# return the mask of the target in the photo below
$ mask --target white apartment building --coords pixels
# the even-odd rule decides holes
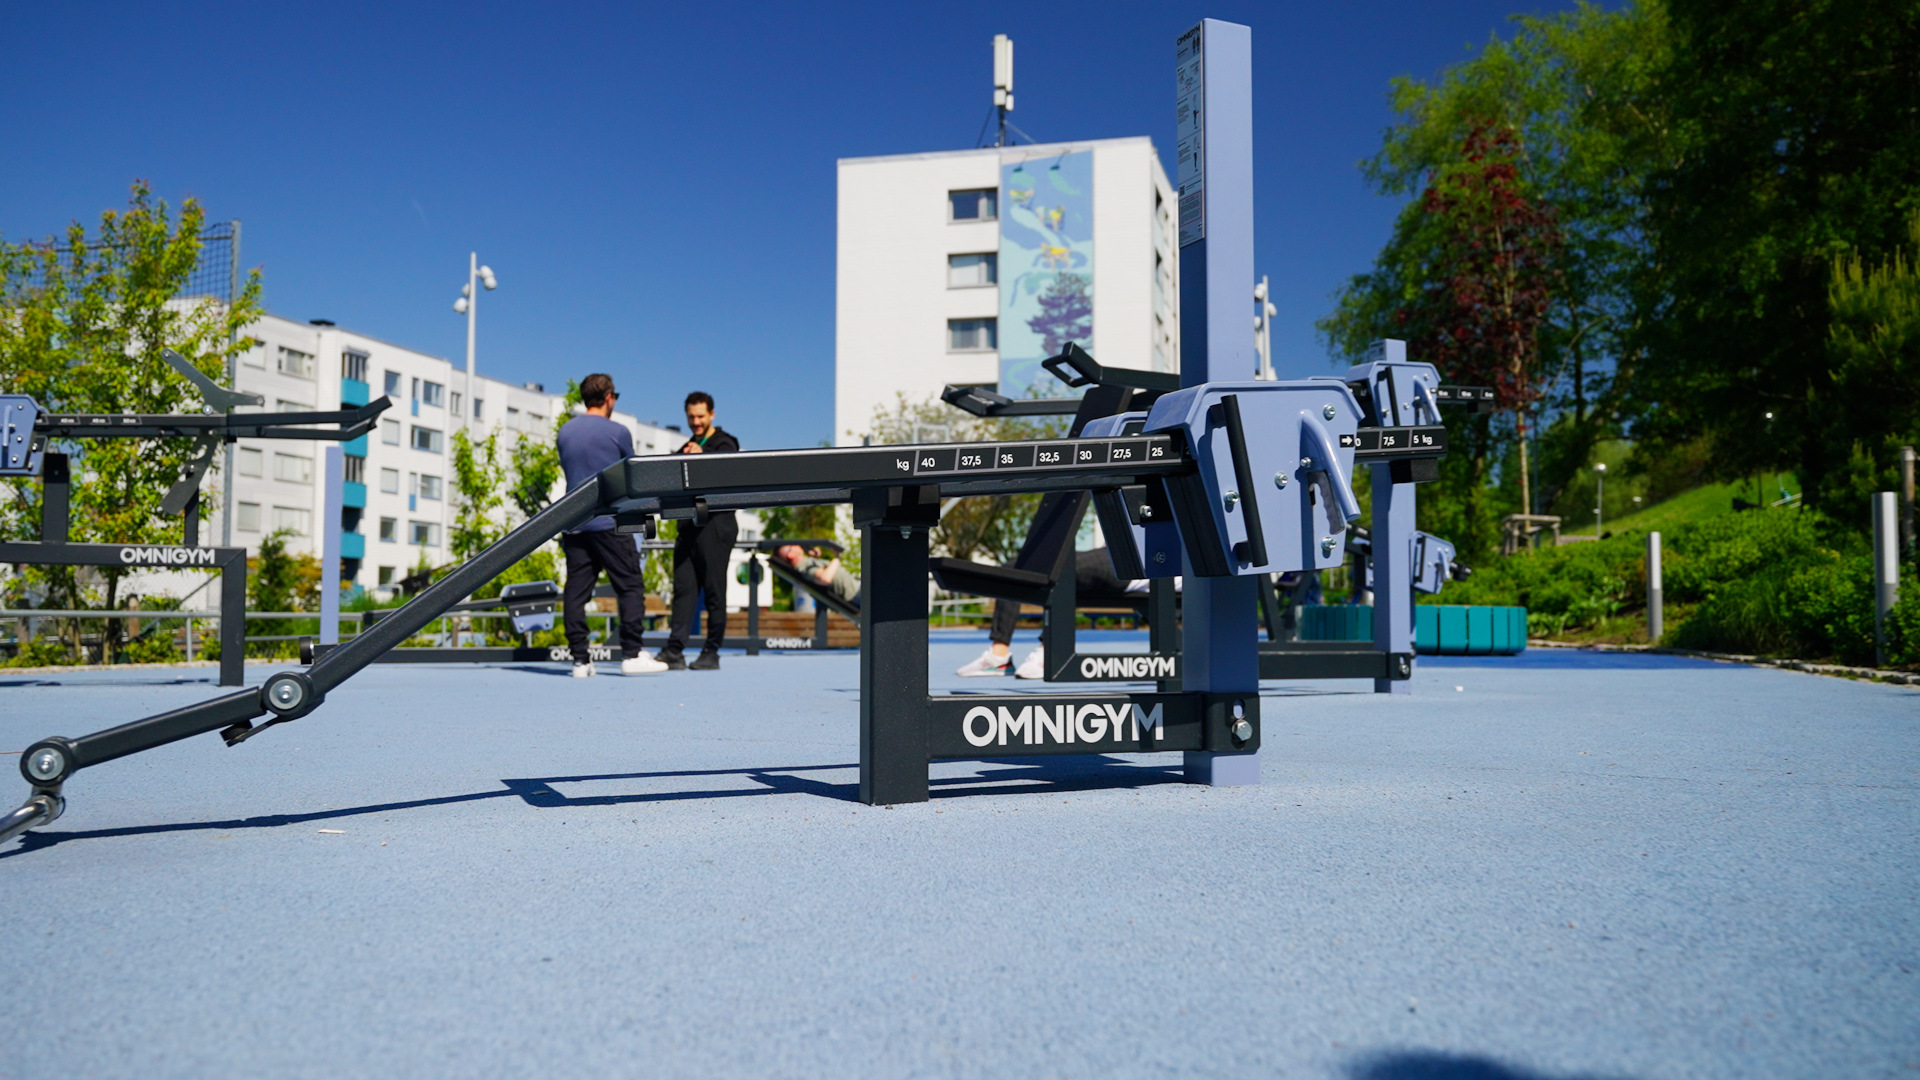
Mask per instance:
[[[302,323],[269,314],[246,331],[259,345],[239,358],[235,389],[262,394],[262,411],[331,410],[363,404],[384,394],[394,402],[371,434],[346,443],[342,586],[373,589],[394,583],[422,561],[437,567],[453,560],[447,545],[454,518],[451,437],[466,415],[479,435],[498,430],[503,457],[517,438],[550,439],[564,399],[536,384],[514,385],[478,375],[469,393],[464,366],[321,321]],[[319,554],[324,510],[321,465],[325,442],[241,439],[233,447],[231,544],[253,549],[273,530],[289,531],[289,550]],[[637,454],[671,453],[685,436],[617,412],[614,417],[631,429]],[[227,525],[217,514],[201,534],[217,543]],[[208,482],[210,501],[218,502],[218,480]]]
[[[1104,365],[1161,371],[1178,371],[1178,255],[1175,195],[1149,138],[1139,137],[847,159],[838,161],[835,440],[839,445],[860,444],[877,409],[891,410],[901,394],[911,401],[934,399],[945,384],[991,384],[1010,397],[1078,395],[1038,366],[1067,340],[1081,344]]]

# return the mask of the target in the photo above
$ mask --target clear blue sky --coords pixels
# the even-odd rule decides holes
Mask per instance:
[[[991,36],[1004,31],[1017,42],[1017,124],[1038,141],[1150,135],[1168,161],[1173,139],[1173,48],[1177,34],[1205,15],[1254,28],[1257,265],[1275,284],[1275,361],[1283,376],[1328,370],[1311,326],[1345,277],[1366,267],[1386,235],[1397,204],[1368,193],[1354,165],[1377,148],[1393,74],[1430,75],[1508,27],[1507,15],[1572,6],[1523,0],[1367,0],[1347,3],[763,4],[609,5],[469,3],[434,7],[386,4],[21,4],[7,10],[7,88],[0,96],[8,166],[0,172],[0,239],[35,239],[124,203],[130,181],[146,177],[169,203],[197,196],[213,218],[244,221],[244,264],[263,268],[268,310],[299,320],[320,317],[421,351],[462,359],[465,321],[450,309],[474,248],[501,279],[480,305],[479,370],[494,377],[558,386],[593,369],[612,372],[633,412],[672,421],[688,389],[713,392],[721,421],[751,447],[813,445],[832,428],[835,159],[972,146],[991,103]]]

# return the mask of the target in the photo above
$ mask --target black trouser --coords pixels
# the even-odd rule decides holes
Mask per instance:
[[[563,598],[565,634],[575,663],[583,663],[589,660],[586,608],[601,571],[605,572],[618,599],[621,650],[623,658],[637,657],[643,650],[645,587],[640,561],[633,537],[610,530],[564,534],[562,541],[566,559],[566,581]]]
[[[1075,572],[1077,599],[1081,601],[1118,598],[1131,602],[1133,595],[1126,592],[1127,583],[1114,576],[1110,558],[1105,548],[1075,552]],[[989,642],[1003,645],[1010,644],[1017,625],[1021,605],[1016,601],[996,600]]]
[[[734,512],[714,513],[707,526],[697,527],[686,521],[681,521],[673,552],[674,568],[671,631],[665,654],[681,656],[688,641],[698,601],[695,594],[704,593],[705,650],[718,650],[724,638],[726,626],[726,574],[738,527]]]

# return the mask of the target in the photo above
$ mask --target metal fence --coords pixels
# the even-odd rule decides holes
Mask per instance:
[[[196,264],[175,297],[183,299],[213,299],[229,305],[238,296],[241,287],[240,256],[241,222],[227,221],[207,225],[200,234],[201,249]],[[35,265],[16,286],[30,290],[46,284]],[[49,243],[45,241],[33,241],[20,246],[44,251]],[[97,249],[104,246],[94,239],[88,239],[88,247]],[[62,237],[51,241],[56,248],[63,247],[66,240]]]

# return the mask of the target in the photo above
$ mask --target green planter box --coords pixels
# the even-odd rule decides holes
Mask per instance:
[[[1310,605],[1303,608],[1299,631],[1300,640],[1309,641],[1347,641],[1370,642],[1372,638],[1372,607],[1368,605]]]
[[[1417,653],[1431,655],[1516,655],[1526,648],[1526,611],[1525,607],[1437,605],[1420,605],[1415,608],[1416,618],[1415,644]]]
[[[1515,655],[1525,650],[1527,614],[1525,607],[1440,605],[1418,605],[1415,609],[1415,652],[1427,655]],[[1373,610],[1370,605],[1305,606],[1300,625],[1300,639],[1309,641],[1371,642]]]

